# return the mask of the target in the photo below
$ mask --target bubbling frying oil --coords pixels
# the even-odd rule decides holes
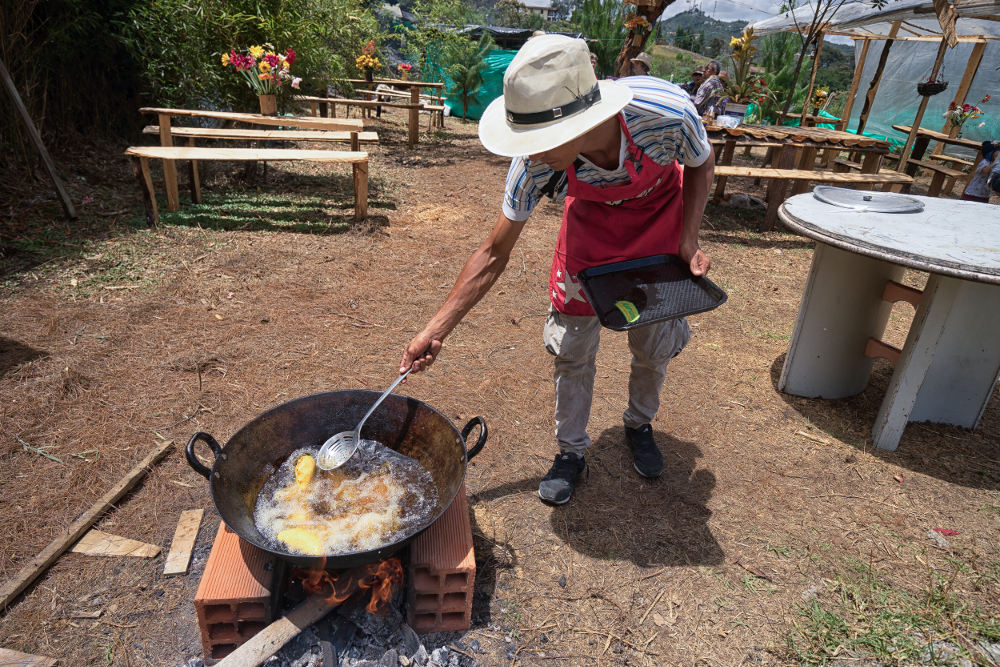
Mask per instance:
[[[304,457],[315,457],[318,451],[312,447],[294,451],[268,480],[258,495],[254,515],[255,525],[264,537],[276,548],[306,555],[337,555],[372,550],[397,541],[428,521],[438,503],[438,494],[430,473],[416,460],[401,454],[374,441],[362,440],[355,455],[342,467],[326,472]]]

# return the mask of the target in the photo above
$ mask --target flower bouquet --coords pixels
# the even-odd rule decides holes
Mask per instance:
[[[967,120],[979,118],[985,112],[979,106],[971,105],[967,103],[958,106],[954,101],[949,104],[948,108],[941,116],[948,120],[952,126],[958,128],[958,135],[961,136],[962,129]],[[991,95],[986,95],[980,100],[979,104],[985,104],[991,99]],[[979,127],[983,127],[986,123],[980,123]]]
[[[752,60],[757,50],[753,43],[756,38],[752,28],[746,28],[740,37],[732,37],[730,43],[731,54],[730,59],[733,66],[733,76],[732,81],[727,83],[726,92],[734,103],[746,104],[752,98],[757,79],[750,74]]]
[[[362,53],[356,59],[356,67],[363,72],[367,81],[372,81],[374,70],[380,69],[382,65],[375,53],[375,49],[374,40],[369,40],[365,47],[362,49]]]
[[[397,67],[398,74],[401,80],[407,80],[412,70],[412,65],[405,63],[400,63]]]
[[[228,53],[222,53],[221,60],[223,66],[233,66],[236,71],[244,77],[249,87],[258,95],[262,115],[273,115],[277,114],[276,95],[281,86],[287,81],[292,88],[299,88],[302,79],[292,75],[290,70],[296,59],[296,52],[288,48],[284,54],[278,54],[272,44],[250,46],[244,54],[233,49]]]

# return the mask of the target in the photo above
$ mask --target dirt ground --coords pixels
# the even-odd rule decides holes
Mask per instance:
[[[866,632],[890,643],[888,664],[907,661],[893,646],[933,641],[928,628],[958,628],[947,638],[966,650],[995,629],[1000,615],[1000,402],[995,395],[976,431],[931,424],[909,424],[895,453],[874,450],[869,432],[893,367],[878,361],[868,390],[847,400],[815,400],[783,395],[776,387],[812,256],[813,242],[783,231],[757,233],[761,214],[712,205],[706,215],[702,245],[714,262],[710,276],[730,295],[724,307],[692,318],[692,341],[671,364],[654,430],[668,462],[662,478],[648,482],[637,477],[622,438],[629,366],[625,335],[606,330],[598,362],[587,475],[567,506],[542,505],[535,492],[554,455],[550,358],[541,345],[548,271],[562,210],[544,203],[528,223],[503,277],[450,337],[431,372],[411,377],[400,391],[435,406],[459,425],[479,414],[489,424],[490,440],[467,474],[479,570],[474,628],[483,664],[722,665],[864,661]],[[409,151],[400,115],[371,122],[383,140],[372,152],[371,218],[360,226],[350,222],[349,177],[342,168],[272,166],[253,186],[218,168],[205,177],[211,207],[184,205],[155,232],[142,229],[137,189],[118,146],[64,149],[73,193],[89,195],[80,227],[63,222],[52,198],[19,199],[3,211],[6,240],[39,225],[54,230],[39,247],[57,248],[62,235],[80,251],[41,260],[22,245],[5,244],[0,340],[0,581],[8,580],[164,438],[176,447],[96,528],[168,548],[181,510],[206,509],[191,570],[186,576],[162,577],[163,560],[62,555],[0,618],[0,646],[60,658],[67,665],[177,665],[201,653],[192,601],[218,521],[205,480],[188,467],[181,449],[191,433],[205,430],[223,441],[262,411],[296,397],[324,390],[386,387],[395,374],[402,347],[438,308],[468,254],[481,242],[497,217],[508,160],[487,154],[475,138],[475,124],[454,120]],[[869,619],[944,609],[950,610],[938,626],[912,620],[879,635]],[[901,346],[914,310],[904,303],[894,310],[887,339]]]

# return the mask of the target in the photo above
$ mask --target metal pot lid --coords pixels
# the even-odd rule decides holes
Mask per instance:
[[[864,191],[828,186],[816,186],[813,191],[814,198],[835,206],[866,212],[897,213],[913,213],[923,211],[924,203],[913,197],[900,194],[884,192]]]

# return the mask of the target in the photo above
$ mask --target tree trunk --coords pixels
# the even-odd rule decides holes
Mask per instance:
[[[671,5],[675,0],[636,0],[641,4],[635,5],[636,15],[645,17],[650,27],[648,31],[638,26],[627,30],[623,45],[615,61],[614,70],[617,76],[627,76],[631,74],[631,65],[630,60],[638,55],[642,51],[649,36],[654,30],[657,21],[667,6]]]

